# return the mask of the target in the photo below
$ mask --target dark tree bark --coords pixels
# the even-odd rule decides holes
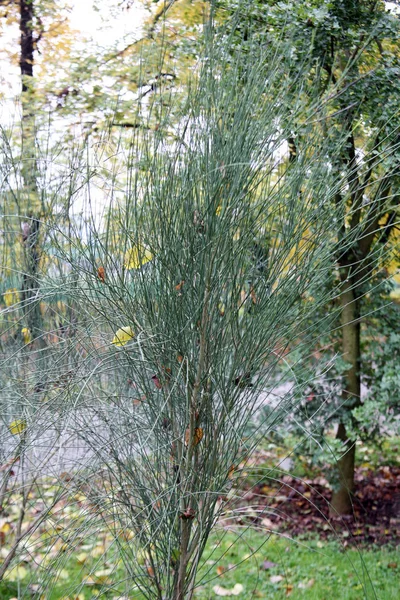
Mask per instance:
[[[33,78],[34,50],[34,44],[33,25],[34,11],[33,0],[20,0],[20,29],[21,33],[20,48],[20,68],[22,80],[22,91],[23,93],[29,90],[29,78]]]

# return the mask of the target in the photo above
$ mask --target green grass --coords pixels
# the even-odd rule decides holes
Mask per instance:
[[[235,532],[219,531],[213,534],[208,542],[199,574],[195,600],[219,599],[214,587],[219,586],[229,591],[235,586],[244,586],[237,598],[293,599],[322,600],[398,600],[400,596],[400,556],[398,550],[388,547],[363,549],[345,548],[338,542],[317,540],[291,540],[277,535],[269,536],[252,528],[242,533],[239,529]],[[121,563],[113,550],[112,537],[105,532],[89,539],[76,536],[77,550],[72,554],[57,532],[44,528],[25,552],[22,548],[20,564],[8,573],[8,579],[0,583],[0,600],[15,598],[34,598],[42,600],[91,600],[98,597],[111,600],[123,597],[130,600],[142,600],[143,596],[132,590]],[[272,468],[291,450],[271,443],[264,448],[259,462],[244,469],[242,477],[247,486],[262,479],[271,484],[274,475],[279,479],[281,472]],[[383,441],[382,447],[357,443],[357,453],[359,465],[376,467],[385,464],[398,464],[399,437]],[[317,476],[319,469],[296,456],[293,467],[297,475]],[[59,521],[68,533],[70,521],[79,523],[79,506]],[[0,547],[0,561],[6,550],[10,533],[5,533],[6,547]],[[265,568],[265,561],[276,564]],[[72,526],[71,539],[75,538]],[[9,516],[11,522],[16,513]],[[47,493],[52,489],[46,486]]]
[[[275,536],[266,537],[265,533],[250,530],[238,532],[220,532],[213,534],[207,546],[199,576],[199,587],[195,596],[196,600],[217,599],[218,595],[213,588],[218,586],[231,591],[237,583],[244,587],[237,597],[246,598],[324,600],[360,600],[365,599],[398,600],[400,593],[400,561],[397,549],[380,548],[358,551],[354,549],[345,549],[335,542],[289,540]],[[90,552],[88,558],[83,564],[78,561],[79,554],[65,557],[57,583],[53,588],[41,593],[42,600],[81,599],[89,600],[98,597],[110,599],[122,597],[137,600],[142,597],[136,593],[127,594],[124,585],[118,584],[124,577],[122,567],[107,561],[107,557],[91,558]],[[27,598],[40,582],[40,574],[46,570],[34,568],[26,563],[19,575],[25,575],[19,583],[20,591],[19,597],[17,582],[9,581],[0,583],[0,600],[22,597]],[[102,569],[109,570],[108,580],[109,586],[101,584],[93,574]],[[90,574],[93,578],[91,585],[82,584]],[[266,560],[277,565],[264,567]]]
[[[215,547],[215,539],[210,541],[208,553],[214,544],[215,552],[205,560],[210,570],[209,577],[216,575],[216,565],[212,566],[210,561],[215,561],[227,570],[218,580],[210,581],[199,593],[197,597],[202,599],[218,597],[211,590],[216,584],[231,590],[236,583],[241,583],[244,588],[241,596],[271,599],[285,598],[314,600],[324,600],[331,597],[340,600],[356,600],[360,599],[398,600],[400,593],[400,561],[397,568],[398,552],[394,549],[374,549],[359,551],[352,549],[344,550],[337,542],[305,541],[294,541],[273,536],[265,543],[265,535],[249,530],[236,544],[232,545],[238,535],[230,534],[225,536],[219,545]],[[266,560],[277,565],[266,570],[261,567]],[[228,570],[233,564],[239,564],[236,568]]]

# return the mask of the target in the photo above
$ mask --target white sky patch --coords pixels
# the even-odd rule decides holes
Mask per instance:
[[[118,10],[115,1],[106,0],[102,3],[100,11],[94,9],[95,0],[67,0],[67,16],[71,28],[77,32],[75,47],[84,53],[88,42],[106,48],[114,48],[118,51],[140,38],[142,34],[144,18],[149,14],[139,0],[128,10],[122,8]],[[10,26],[5,26],[1,32],[0,47],[0,59],[2,64],[0,75],[0,90],[2,97],[0,101],[0,117],[3,126],[9,127],[13,126],[19,127],[21,112],[19,101],[21,89],[21,82],[18,61],[11,65],[1,49],[12,49],[18,57],[19,52],[20,34],[18,22]],[[83,192],[74,197],[72,205],[72,212],[87,221],[94,219],[97,227],[103,213],[109,206],[110,202],[109,195],[100,182],[90,184],[90,197]],[[62,124],[55,119],[52,124],[55,133],[54,140],[62,134]],[[110,87],[114,86],[114,80],[109,77],[103,77],[101,82],[104,87]],[[126,89],[121,90],[124,100],[134,99],[135,95]],[[88,84],[86,91],[90,92],[94,84]],[[54,165],[56,171],[63,168]],[[40,56],[36,55],[35,59],[40,61]]]
[[[119,13],[115,13],[108,21],[105,21],[101,12],[94,10],[93,5],[93,0],[69,0],[71,11],[69,15],[71,26],[79,31],[86,37],[101,45],[106,46],[117,44],[117,49],[120,50],[125,46],[126,37],[131,37],[133,41],[141,35],[143,21],[147,12],[142,4],[138,3],[133,5],[128,9],[121,9]]]
[[[394,2],[385,2],[385,5],[387,9],[394,13],[400,14],[400,6]]]

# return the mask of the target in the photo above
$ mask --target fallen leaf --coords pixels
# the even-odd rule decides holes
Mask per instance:
[[[268,518],[266,517],[261,520],[261,525],[267,529],[271,530],[272,529],[274,528],[274,523]]]
[[[213,587],[213,590],[216,595],[221,596],[237,596],[242,593],[243,589],[244,589],[242,584],[238,583],[237,582],[234,587],[230,589],[222,587],[217,585]]]
[[[121,347],[125,345],[134,337],[134,333],[131,327],[130,326],[126,326],[117,330],[111,343],[118,347]]]
[[[279,575],[274,575],[270,577],[270,582],[274,584],[281,582],[284,579],[283,576]]]
[[[111,574],[112,570],[111,568],[105,568],[107,569],[102,569],[97,571],[93,573],[93,577],[97,580],[97,583],[103,583],[107,584],[111,583],[109,576]]]
[[[28,575],[28,571],[25,567],[21,565],[18,565],[9,571],[4,575],[4,579],[6,579],[10,581],[19,581],[17,580],[23,579]]]
[[[77,562],[78,561],[80,563],[84,563],[88,558],[88,554],[86,552],[82,552],[76,555]]]
[[[284,495],[278,495],[275,497],[275,501],[279,503],[282,503],[287,501],[288,497]]]
[[[286,596],[288,596],[292,593],[293,589],[293,585],[287,585],[286,588]]]
[[[70,573],[65,569],[60,569],[62,570],[58,571],[57,576],[60,579],[65,580],[65,581],[70,579]]]
[[[298,584],[298,588],[301,589],[307,589],[311,588],[314,584],[315,583],[315,579],[310,579],[310,580],[305,582],[301,582]]]
[[[222,566],[221,565],[216,568],[217,575],[220,576],[224,574],[226,570],[223,566]]]
[[[0,529],[0,533],[1,533],[5,534],[10,532],[12,529],[12,527],[10,523],[9,522],[5,522],[1,525]]]
[[[264,561],[261,566],[261,567],[263,570],[267,570],[273,568],[277,566],[277,563],[276,563],[269,561]]]

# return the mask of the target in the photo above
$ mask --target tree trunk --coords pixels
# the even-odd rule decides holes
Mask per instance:
[[[339,423],[338,429],[336,437],[345,443],[347,448],[346,452],[338,462],[336,467],[338,471],[338,479],[339,481],[337,489],[333,492],[330,508],[330,518],[352,513],[352,494],[354,490],[354,476],[355,454],[355,442],[348,440],[345,426],[343,423]]]
[[[39,242],[40,228],[40,203],[37,185],[37,173],[35,139],[35,124],[33,78],[34,52],[35,44],[33,32],[34,4],[33,0],[20,0],[20,68],[22,88],[21,98],[22,112],[21,163],[21,174],[23,182],[22,202],[20,206],[22,234],[25,261],[22,288],[22,302],[26,323],[35,338],[41,335],[41,324],[40,305],[37,299],[38,281],[38,271],[40,256]]]
[[[357,295],[357,283],[351,276],[347,268],[346,271],[347,277],[343,280],[340,300],[341,306],[342,353],[345,361],[350,365],[345,374],[345,388],[342,393],[342,402],[348,411],[360,404],[360,336],[359,303]],[[337,464],[337,472],[338,487],[333,493],[330,510],[330,516],[347,514],[352,512],[352,495],[354,488],[355,442],[348,439],[345,424],[340,422],[336,438],[345,443],[346,451]]]

